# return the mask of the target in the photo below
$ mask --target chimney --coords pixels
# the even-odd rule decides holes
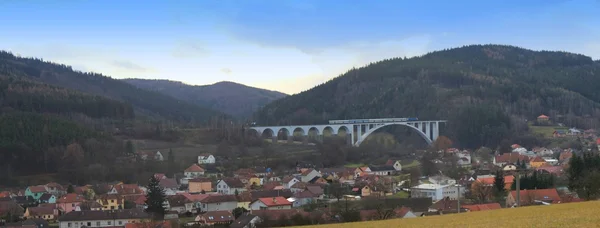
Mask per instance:
[[[273,203],[277,203],[277,200],[274,196],[273,199]]]

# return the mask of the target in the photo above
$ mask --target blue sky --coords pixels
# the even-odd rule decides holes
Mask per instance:
[[[225,80],[292,94],[305,90],[339,75],[352,67],[391,57],[420,55],[431,51],[471,44],[511,44],[537,50],[561,50],[580,53],[600,59],[600,0],[459,1],[341,0],[188,0],[168,1],[148,0],[54,1],[32,0],[1,0],[0,5],[0,48],[24,56],[32,56],[70,65],[79,70],[99,72],[116,78],[156,78],[176,80],[192,84],[209,84]]]

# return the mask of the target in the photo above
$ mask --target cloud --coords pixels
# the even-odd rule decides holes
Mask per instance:
[[[210,50],[209,50],[202,45],[199,41],[179,41],[181,42],[177,42],[172,52],[172,56],[178,58],[192,58],[205,57],[211,54]]]
[[[232,71],[230,68],[222,68],[220,71],[224,73],[229,75],[230,73],[231,75]]]
[[[111,65],[116,67],[130,71],[142,72],[146,72],[153,71],[149,68],[146,68],[140,65],[139,65],[127,60],[115,60],[111,62]]]

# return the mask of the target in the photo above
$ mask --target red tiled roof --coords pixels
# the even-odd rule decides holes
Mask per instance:
[[[159,180],[164,179],[162,178],[166,178],[166,175],[162,173],[157,173],[153,175],[155,176],[154,177]]]
[[[469,210],[470,211],[479,211],[490,210],[501,209],[501,205],[498,203],[488,203],[490,204],[485,204],[467,205],[462,205],[461,207]]]
[[[547,202],[548,201],[554,203],[559,203],[561,199],[556,190],[557,189],[537,189],[535,190],[521,190],[520,193],[521,198],[520,196],[521,205],[523,205],[527,203],[531,200],[529,196],[533,197],[533,200],[538,200]],[[515,198],[516,200],[516,191],[511,191],[510,193],[514,200]]]
[[[209,178],[193,178],[195,179],[191,179],[187,182],[201,182],[199,183],[206,182],[211,182],[213,181]]]
[[[58,199],[57,198],[57,203],[68,203],[81,202],[85,201],[85,197],[82,196],[75,193],[70,193],[63,196]]]
[[[123,203],[123,197],[118,195],[110,194],[106,194],[98,197],[97,200],[102,202],[101,204],[105,205],[108,204],[109,200],[117,200],[118,205]]]
[[[10,197],[11,193],[8,191],[2,191],[4,192],[0,192],[0,198]]]
[[[516,163],[517,161],[518,160],[522,162],[524,161],[527,162],[529,161],[529,157],[524,155],[520,155],[520,154],[516,152],[511,152],[513,153],[506,153],[501,155],[495,156],[496,163]]]
[[[54,207],[47,206],[43,206],[39,207],[39,206],[37,207],[30,207],[26,209],[29,211],[29,216],[35,216],[50,215],[54,215],[55,209]]]
[[[539,119],[548,119],[549,117],[543,114],[537,117]]]
[[[536,169],[537,170],[539,171],[542,170],[552,174],[560,175],[564,172],[563,167],[559,166],[544,166]]]
[[[234,221],[235,219],[231,212],[227,211],[209,211],[196,217],[196,221],[198,221],[206,223],[222,223]]]
[[[268,207],[281,206],[290,206],[293,204],[286,199],[287,198],[281,197],[268,197],[266,198],[259,198],[258,200],[260,201]]]
[[[531,162],[545,162],[545,160],[543,158],[538,156],[539,157],[535,157]]]
[[[196,201],[200,201],[206,198],[211,195],[222,195],[220,194],[197,194],[183,193],[179,193],[179,194],[184,196],[189,200],[193,202]]]
[[[30,186],[29,188],[32,193],[40,193],[47,192],[46,187],[43,185],[39,185],[35,186]]]
[[[179,187],[176,180],[174,179],[164,178],[166,179],[160,179],[159,184],[162,188],[177,189]]]
[[[231,187],[229,188],[244,188],[245,186],[241,180],[237,178],[225,178],[221,180],[228,185],[227,186]]]
[[[183,171],[186,172],[204,172],[205,170],[203,168],[196,164],[194,164],[192,165]]]
[[[144,205],[146,200],[147,199],[145,195],[140,195],[142,196],[138,196],[133,202],[137,205]]]
[[[45,185],[48,187],[52,187],[57,189],[58,190],[64,190],[64,187],[63,186],[59,184],[54,182],[51,182]]]
[[[200,202],[205,203],[212,203],[231,202],[237,202],[237,199],[235,195],[223,195],[211,194],[207,197],[205,198],[200,200]]]

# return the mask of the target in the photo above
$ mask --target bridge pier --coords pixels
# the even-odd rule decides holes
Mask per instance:
[[[303,135],[302,138],[302,144],[304,145],[308,145],[308,135]]]
[[[293,144],[293,136],[288,136],[287,139],[287,143],[289,144]]]
[[[277,143],[278,141],[278,140],[277,136],[272,136],[272,143]]]
[[[346,136],[346,141],[348,145],[354,145],[353,140],[353,134],[347,133]]]

